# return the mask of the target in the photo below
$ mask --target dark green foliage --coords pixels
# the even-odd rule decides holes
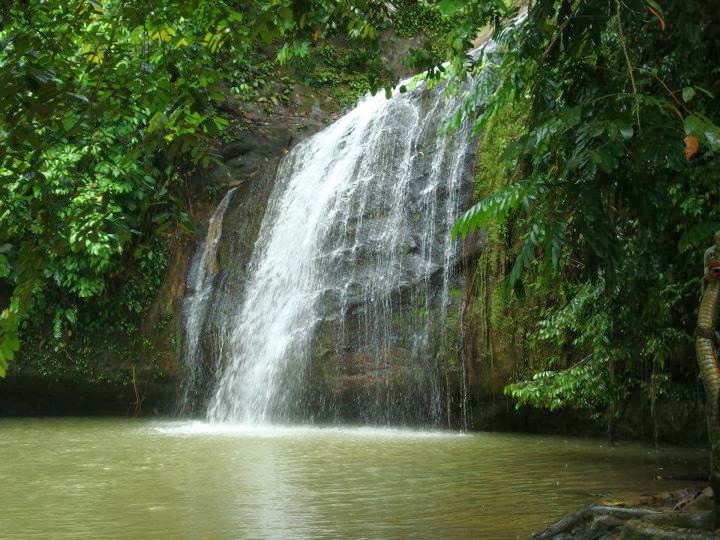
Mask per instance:
[[[128,384],[130,376],[129,365],[144,364],[144,368],[153,367],[153,377],[162,376],[163,366],[159,363],[161,351],[157,351],[154,344],[140,331],[139,323],[149,304],[155,297],[165,275],[168,263],[167,247],[156,240],[138,258],[127,262],[121,274],[107,277],[108,293],[86,300],[76,300],[73,306],[64,310],[56,307],[66,305],[70,298],[61,288],[49,286],[42,295],[35,295],[31,309],[33,316],[22,323],[21,334],[31,337],[22,349],[22,362],[11,364],[9,373],[20,374],[26,373],[57,381],[65,379]],[[166,338],[165,320],[159,319],[152,328],[153,337]],[[172,343],[163,343],[165,349],[172,349]]]
[[[383,79],[380,74],[389,78],[390,74],[385,72],[379,60],[378,50],[365,47],[359,47],[353,43],[343,43],[340,37],[330,40],[336,44],[328,43],[318,44],[310,48],[308,54],[301,58],[296,58],[288,67],[293,74],[293,78],[306,85],[321,94],[328,94],[334,97],[344,105],[352,105],[358,98],[377,86]]]
[[[654,231],[669,222],[683,229],[686,212],[666,213],[676,208],[677,197],[686,186],[697,192],[697,183],[683,184],[691,176],[712,176],[716,169],[717,129],[709,118],[717,115],[717,104],[712,97],[718,69],[706,59],[717,56],[716,22],[706,17],[700,6],[675,7],[665,15],[673,24],[664,31],[657,28],[658,22],[641,1],[617,11],[614,2],[541,2],[535,5],[526,23],[503,39],[503,61],[495,68],[500,85],[480,120],[479,128],[502,105],[521,96],[533,96],[528,130],[508,151],[505,157],[521,161],[527,172],[515,184],[469,211],[454,228],[460,234],[491,220],[503,220],[510,210],[519,209],[527,216],[525,240],[549,271],[559,269],[562,245],[573,245],[580,272],[593,276],[599,271],[612,274],[618,263],[625,227]],[[688,133],[700,138],[701,153],[688,162],[683,153],[683,138]],[[680,101],[682,90],[692,83],[707,90],[703,100],[685,104]],[[690,212],[707,217],[712,207],[695,200],[699,207]],[[535,258],[519,258],[519,271],[530,265]],[[714,181],[706,182],[706,199],[713,195]],[[623,69],[627,49],[632,77]],[[642,69],[633,67],[642,57]],[[620,38],[623,26],[628,39]],[[686,98],[697,93],[686,91]]]
[[[539,322],[537,340],[554,345],[559,353],[526,374],[532,380],[507,389],[521,403],[553,408],[571,406],[594,410],[610,421],[639,390],[651,405],[678,380],[694,386],[695,373],[691,339],[702,271],[701,255],[719,221],[720,170],[719,105],[720,13],[697,1],[684,3],[565,1],[535,1],[526,21],[514,31],[500,35],[500,25],[495,26],[502,53],[487,84],[467,103],[469,112],[487,98],[488,102],[478,122],[478,131],[508,106],[529,102],[527,127],[499,158],[515,167],[511,183],[480,201],[458,221],[454,233],[461,234],[496,223],[511,224],[516,239],[514,263],[506,284],[517,293],[568,300],[547,310]],[[458,55],[452,65],[459,74],[477,68]],[[467,14],[466,23],[480,26],[494,21]]]

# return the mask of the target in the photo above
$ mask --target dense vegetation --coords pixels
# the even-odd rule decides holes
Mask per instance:
[[[44,345],[53,350],[78,326],[114,324],[128,334],[156,291],[167,264],[167,238],[188,227],[187,187],[193,171],[214,164],[218,144],[239,119],[227,110],[229,101],[269,107],[286,100],[294,83],[323,88],[347,104],[362,92],[395,83],[384,62],[379,36],[387,28],[404,37],[425,36],[408,56],[408,66],[433,78],[462,79],[483,70],[488,75],[453,121],[469,115],[489,137],[499,155],[486,158],[479,203],[460,220],[454,233],[464,235],[477,228],[488,229],[492,245],[505,251],[511,264],[501,272],[506,285],[492,309],[521,311],[537,358],[507,390],[520,404],[551,408],[568,407],[590,410],[610,425],[638,395],[652,410],[662,396],[692,394],[696,375],[691,344],[702,271],[701,254],[719,225],[720,162],[720,9],[700,2],[657,2],[650,0],[540,0],[532,2],[527,19],[511,31],[504,31],[518,12],[517,3],[502,0],[290,1],[248,2],[237,0],[135,2],[14,1],[0,10],[0,299],[0,375],[19,348],[21,337],[52,328],[57,340]],[[474,62],[466,54],[478,33],[492,28],[501,53]]]
[[[377,48],[375,25],[385,14],[370,1],[349,9],[328,1],[302,7],[291,2],[173,1],[154,2],[36,1],[6,2],[0,10],[0,245],[0,377],[19,348],[22,335],[54,334],[55,341],[40,338],[43,359],[63,370],[58,350],[79,324],[85,334],[110,325],[126,335],[137,329],[140,315],[155,294],[168,261],[168,244],[189,225],[188,183],[194,170],[215,164],[219,140],[237,121],[239,106],[228,112],[228,103],[250,103],[269,108],[288,97],[291,75],[319,86],[353,85],[341,98],[349,99],[379,85],[384,70],[369,63],[366,48]],[[310,45],[341,30],[352,39],[364,39],[368,44],[354,47],[355,57],[331,45],[309,51]],[[307,27],[314,33],[305,40],[291,41],[282,47],[281,39]],[[278,78],[277,61],[297,60],[297,68]],[[88,344],[78,343],[72,355],[77,356]]]
[[[506,279],[515,296],[541,305],[534,339],[551,343],[555,351],[529,374],[533,380],[511,386],[508,392],[522,403],[552,408],[569,405],[602,413],[610,423],[628,401],[641,394],[652,403],[665,393],[687,391],[674,386],[672,381],[694,379],[692,340],[702,272],[702,253],[718,226],[718,152],[720,145],[717,62],[720,52],[720,13],[699,3],[611,2],[535,2],[524,25],[500,38],[503,54],[492,68],[494,75],[488,87],[469,99],[471,111],[489,96],[488,104],[478,123],[479,131],[508,106],[530,111],[501,158],[507,169],[505,186],[470,210],[455,227],[456,234],[493,223],[504,225],[505,239],[511,245],[515,260]],[[481,19],[472,9],[453,2],[450,9],[465,14],[465,37],[477,31],[472,22]],[[475,69],[456,58],[454,68],[462,72]]]

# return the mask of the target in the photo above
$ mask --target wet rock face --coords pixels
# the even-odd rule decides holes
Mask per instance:
[[[257,178],[259,182],[263,182],[266,176],[273,176],[278,160],[296,140],[299,135],[289,125],[270,125],[261,127],[256,130],[244,130],[237,135],[238,140],[220,148],[220,154],[224,162],[203,178],[205,183],[221,189],[250,183]]]
[[[461,283],[459,246],[450,241],[449,230],[458,211],[469,203],[474,142],[464,140],[461,148],[440,148],[442,112],[433,110],[433,98],[427,92],[414,102],[424,123],[408,131],[407,111],[395,112],[400,120],[385,126],[375,155],[367,159],[378,166],[374,178],[367,179],[368,187],[350,192],[345,215],[330,224],[319,248],[318,264],[324,289],[320,292],[315,308],[316,318],[323,322],[315,327],[302,399],[307,403],[305,414],[321,420],[401,425],[462,426],[462,369],[458,343],[458,319]]]
[[[366,423],[401,425],[443,425],[460,426],[461,386],[462,368],[459,357],[457,318],[453,315],[459,311],[459,298],[443,299],[443,290],[446,286],[456,291],[459,286],[460,276],[451,276],[446,282],[441,268],[434,268],[424,280],[406,277],[401,285],[384,295],[373,297],[362,284],[355,282],[346,296],[330,290],[324,295],[317,308],[323,323],[316,327],[312,344],[311,363],[305,392],[307,401],[322,403],[322,407],[309,407],[317,418],[327,421],[359,421]]]

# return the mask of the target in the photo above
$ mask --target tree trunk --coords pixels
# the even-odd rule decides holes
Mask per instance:
[[[698,365],[705,392],[706,406],[706,414],[711,454],[710,467],[710,481],[714,493],[716,526],[720,526],[720,423],[719,419],[720,413],[719,405],[720,393],[720,368],[718,364],[717,346],[715,336],[717,321],[718,305],[720,298],[720,282],[709,266],[716,261],[714,257],[709,260],[706,256],[706,271],[704,279],[706,283],[700,304],[696,333],[696,350]]]

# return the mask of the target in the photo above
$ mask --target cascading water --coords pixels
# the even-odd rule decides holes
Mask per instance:
[[[444,425],[450,415],[449,372],[461,372],[446,328],[456,283],[454,276],[460,249],[448,232],[468,198],[474,145],[468,122],[446,135],[440,129],[462,103],[463,93],[472,86],[453,93],[446,93],[443,85],[395,94],[390,100],[381,95],[365,98],[358,106],[326,129],[296,146],[281,162],[242,291],[235,308],[221,323],[228,347],[218,358],[217,383],[206,412],[211,421],[254,423],[343,418],[373,423],[418,423]],[[187,351],[197,350],[197,338],[192,338],[190,327],[200,328],[190,310],[199,310],[201,320],[209,309],[203,287],[213,281],[203,274],[201,260],[195,273],[195,292],[186,303]],[[212,219],[223,219],[220,207]]]
[[[191,410],[198,397],[193,395],[198,389],[200,381],[207,367],[203,365],[199,349],[204,324],[207,320],[213,291],[213,284],[218,271],[217,252],[222,232],[223,219],[229,204],[237,190],[233,188],[227,192],[210,218],[206,238],[194,256],[188,273],[185,298],[183,303],[184,333],[184,351],[183,355],[185,376],[182,384],[179,407],[181,413]]]

